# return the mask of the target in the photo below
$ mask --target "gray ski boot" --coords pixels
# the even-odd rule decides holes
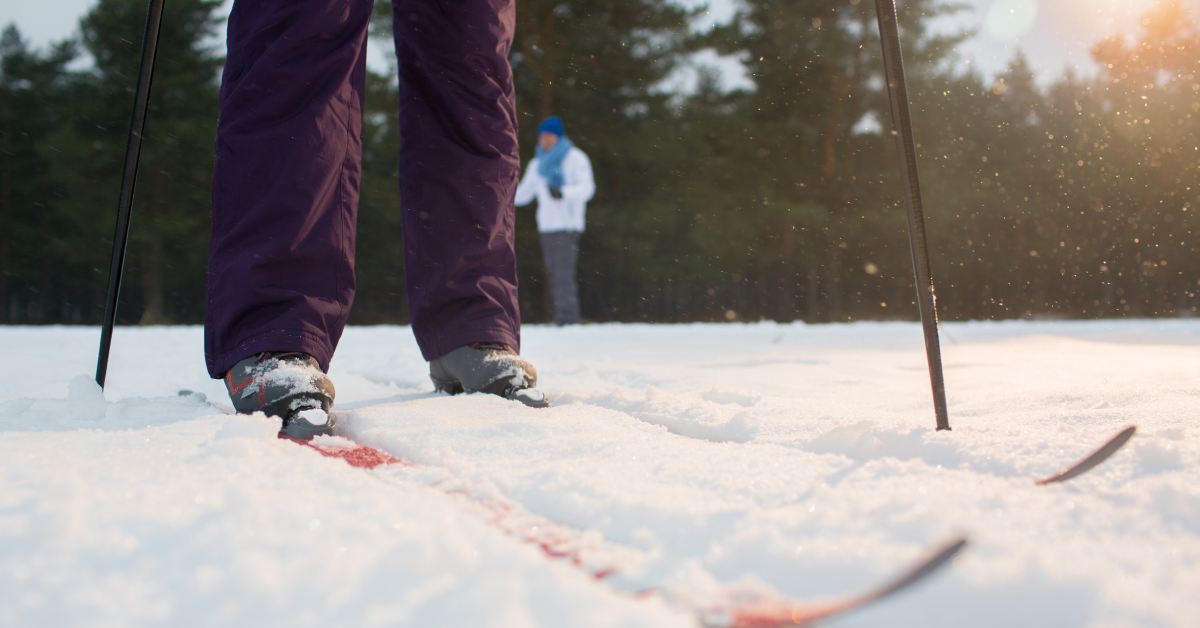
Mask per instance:
[[[335,422],[330,413],[335,395],[335,389],[330,379],[320,368],[315,358],[303,353],[261,353],[238,362],[226,375],[224,380],[235,410],[240,413],[260,412],[283,419],[280,435],[298,440],[309,440],[316,436],[332,434]]]
[[[430,362],[430,376],[436,390],[449,394],[484,392],[520,402],[531,407],[542,408],[550,406],[548,398],[537,388],[537,370],[506,345],[490,343],[476,343],[456,349]]]

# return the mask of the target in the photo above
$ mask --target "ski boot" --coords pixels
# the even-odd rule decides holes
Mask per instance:
[[[538,373],[534,367],[505,345],[493,343],[475,343],[454,350],[430,362],[430,376],[436,391],[453,395],[465,392],[469,393],[480,392],[492,394],[520,402],[530,407],[543,408],[549,406],[549,400],[536,386]]]
[[[330,379],[320,368],[315,358],[303,353],[261,353],[240,361],[226,373],[224,381],[235,409],[238,413],[248,414],[260,411],[269,416],[279,417],[282,421],[280,436],[306,441],[316,436],[332,434],[335,422],[330,412],[335,396],[335,389]]]

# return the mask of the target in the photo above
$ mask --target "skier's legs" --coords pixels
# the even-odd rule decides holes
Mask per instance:
[[[561,231],[540,234],[544,263],[554,306],[554,322],[559,325],[573,324],[578,322],[579,318],[575,273],[579,233]]]
[[[399,178],[403,215],[407,279],[412,325],[422,353],[428,361],[473,342],[501,343],[519,350],[519,317],[514,239],[514,195],[519,173],[513,82],[507,56],[511,45],[515,18],[513,0],[393,0],[394,28],[399,71],[401,148]]]
[[[563,289],[564,293],[563,324],[579,324],[581,317],[578,290],[577,265],[581,233],[577,232],[566,232],[562,263],[563,267]]]
[[[314,356],[325,371],[345,325],[355,290],[354,261],[355,226],[361,167],[361,124],[367,29],[372,7],[370,0],[236,0],[228,23],[228,54],[222,82],[213,189],[213,235],[209,261],[205,340],[208,371],[219,378],[236,362],[259,352],[302,352]]]

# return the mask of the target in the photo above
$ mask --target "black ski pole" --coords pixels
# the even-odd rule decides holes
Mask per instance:
[[[935,287],[930,266],[916,156],[898,27],[895,0],[876,0],[876,5],[893,125],[900,161],[900,174],[905,186],[904,204],[907,212],[909,241],[914,270],[917,299],[922,323],[938,430],[950,430],[939,342]]]
[[[96,371],[96,382],[103,388],[105,381],[127,245],[134,190],[151,85],[163,10],[165,0],[150,0],[145,32],[142,45],[142,54],[123,172],[107,289],[106,305]]]

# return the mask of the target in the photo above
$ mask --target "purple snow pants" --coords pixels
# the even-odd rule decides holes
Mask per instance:
[[[361,143],[366,44],[372,0],[236,0],[228,24],[228,55],[222,80],[213,190],[213,233],[209,261],[205,335],[206,363],[211,377],[221,377],[237,361],[262,351],[310,353],[326,369],[345,326],[355,291],[355,231],[361,169]],[[399,174],[411,322],[423,356],[430,360],[471,342],[498,342],[519,349],[513,198],[519,170],[512,74],[507,58],[514,28],[514,0],[394,0],[394,35],[399,68],[401,148]]]

